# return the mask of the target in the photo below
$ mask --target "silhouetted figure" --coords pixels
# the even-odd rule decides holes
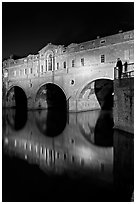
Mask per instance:
[[[116,67],[118,67],[119,79],[121,78],[122,72],[122,60],[121,62],[120,58],[118,58],[117,61]]]
[[[127,60],[124,64],[124,71],[126,74],[128,66]]]

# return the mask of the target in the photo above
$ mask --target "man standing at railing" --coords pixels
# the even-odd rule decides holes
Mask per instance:
[[[126,74],[128,65],[127,61],[125,61],[124,66],[124,71]]]
[[[122,62],[120,58],[117,58],[116,68],[117,66],[118,68],[118,75],[119,73],[118,77],[120,80],[122,73]]]

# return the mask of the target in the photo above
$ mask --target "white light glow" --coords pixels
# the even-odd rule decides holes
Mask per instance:
[[[17,144],[16,139],[14,143],[15,147],[16,147]]]
[[[27,160],[27,155],[25,155],[25,159]]]
[[[5,138],[5,144],[8,144],[8,138]]]

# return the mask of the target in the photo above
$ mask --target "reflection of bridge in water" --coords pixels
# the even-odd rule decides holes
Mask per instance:
[[[6,120],[2,120],[6,121],[6,125],[3,129],[3,142],[5,151],[9,152],[10,155],[14,154],[24,159],[28,160],[28,162],[38,164],[44,171],[48,171],[54,173],[66,171],[69,172],[77,171],[82,174],[89,173],[92,177],[93,173],[102,179],[108,179],[110,182],[112,178],[113,158],[113,148],[111,142],[108,144],[105,143],[105,146],[97,143],[98,137],[95,143],[96,133],[96,123],[101,128],[98,123],[101,118],[102,113],[99,111],[94,111],[85,113],[81,113],[77,114],[72,113],[68,116],[63,113],[43,111],[28,112],[27,121],[22,122],[22,127],[18,128],[16,124],[15,117],[18,119],[15,115],[15,110],[8,110],[4,112]],[[90,139],[86,139],[85,134],[89,135],[90,132]],[[55,118],[55,114],[60,115],[59,119]],[[109,136],[112,142],[112,135],[110,134]],[[92,127],[91,132],[90,127]]]

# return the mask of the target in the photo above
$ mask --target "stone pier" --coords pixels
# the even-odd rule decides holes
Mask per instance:
[[[132,78],[127,78],[115,79],[114,82],[114,126],[115,128],[123,130],[130,133],[134,133],[134,78],[130,77]]]

